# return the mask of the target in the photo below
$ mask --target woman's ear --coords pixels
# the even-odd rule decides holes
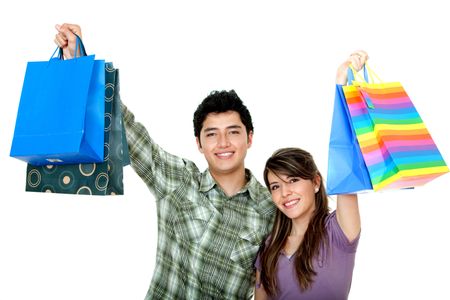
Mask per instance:
[[[315,194],[316,193],[319,191],[321,184],[321,179],[322,181],[320,174],[316,174],[313,181],[315,190]]]

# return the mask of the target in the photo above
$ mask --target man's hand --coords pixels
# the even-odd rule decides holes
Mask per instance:
[[[58,32],[55,36],[54,42],[61,48],[63,49],[63,54],[66,59],[70,59],[74,57],[76,44],[76,38],[75,34],[81,38],[82,37],[81,33],[81,29],[79,25],[73,24],[68,24],[66,23],[62,25],[56,25],[55,27]],[[81,52],[78,52],[78,56],[79,54]]]

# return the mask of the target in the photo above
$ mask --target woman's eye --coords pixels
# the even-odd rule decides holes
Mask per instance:
[[[301,179],[297,178],[292,178],[288,181],[291,183],[294,183],[299,181]]]
[[[278,185],[274,185],[272,186],[271,187],[272,192],[273,191],[279,188],[279,186]]]

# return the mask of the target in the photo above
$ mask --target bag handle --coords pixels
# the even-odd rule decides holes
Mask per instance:
[[[350,63],[348,70],[348,84],[352,84],[354,82],[367,84],[371,84],[375,83],[374,77],[378,80],[379,84],[383,82],[380,78],[366,63],[363,67],[364,71],[364,78],[362,78],[360,74],[356,71],[352,65]],[[370,109],[374,109],[375,107],[372,101],[365,91],[361,90],[363,89],[358,89],[368,108]],[[357,77],[359,81],[355,81],[354,78]],[[370,82],[369,80],[368,76],[369,78],[370,76]]]
[[[358,78],[359,82],[371,83],[375,83],[375,79],[374,78],[380,83],[382,83],[383,82],[377,74],[369,67],[367,63],[363,65],[364,74],[364,78],[362,78],[360,74],[356,71],[352,65],[350,63],[348,70],[348,84],[351,84],[354,80],[355,82],[355,78]],[[370,77],[370,82],[369,80]]]
[[[78,51],[80,51],[80,56],[85,56],[87,55],[84,44],[79,36],[75,34],[76,38],[76,45],[75,49],[74,58],[77,58]],[[57,46],[57,47],[50,58],[50,60],[54,57],[56,52],[59,50],[58,57],[60,60],[64,60],[63,50],[61,47]]]
[[[352,65],[350,64],[347,70],[347,84],[350,85],[355,81],[355,78],[358,78],[359,82],[367,82],[369,81],[368,76],[366,65],[363,66],[363,68],[364,78],[362,78],[360,74],[357,72],[356,71]]]
[[[383,79],[382,81],[379,76],[366,64],[365,65],[368,70],[369,75],[371,79],[372,84],[373,83],[375,82],[374,77],[376,78],[379,83],[383,83]]]

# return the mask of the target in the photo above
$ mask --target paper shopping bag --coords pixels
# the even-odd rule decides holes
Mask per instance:
[[[352,127],[350,116],[346,103],[343,91],[342,86],[338,85],[336,87],[334,107],[329,145],[328,165],[327,182],[326,180],[327,192],[330,195],[352,193],[373,189],[366,165],[357,141],[356,135]]]
[[[129,161],[127,149],[128,148],[123,129],[119,91],[119,83],[118,70],[114,69],[112,63],[106,63],[104,72],[106,81],[105,83],[104,102],[105,109],[104,120],[104,138],[105,142],[104,149],[104,162],[98,163],[51,165],[35,166],[28,164],[27,170],[26,191],[77,194],[102,195],[123,195],[123,165],[127,165]]]
[[[449,171],[445,162],[424,123],[407,93],[399,82],[379,83],[374,83],[373,78],[371,83],[362,80],[354,81],[352,85],[344,86],[343,89],[350,114],[353,127],[375,191],[383,189],[404,188],[419,186]],[[378,78],[374,72],[369,69],[369,76]]]
[[[84,162],[101,162],[103,158],[104,99],[105,81],[105,65],[104,60],[95,60],[95,55],[89,55],[67,60],[52,57],[49,61],[29,62],[26,70],[11,149],[10,155],[34,165],[75,163]],[[81,41],[78,37],[76,48],[80,47],[82,55],[84,48]]]

